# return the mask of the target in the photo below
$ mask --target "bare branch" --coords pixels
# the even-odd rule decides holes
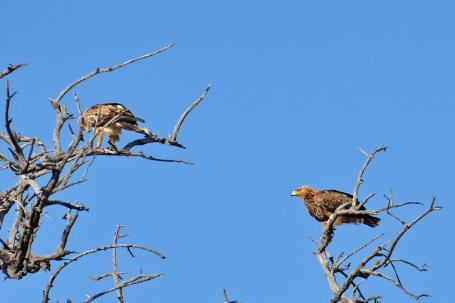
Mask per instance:
[[[212,84],[210,82],[207,87],[202,94],[196,99],[195,99],[192,103],[183,113],[176,124],[173,131],[172,132],[169,136],[170,141],[173,142],[177,142],[177,139],[178,133],[185,119],[192,110],[206,97],[210,89]]]
[[[192,165],[192,163],[184,160],[170,159],[155,158],[154,156],[146,155],[142,152],[130,152],[126,150],[114,151],[109,150],[105,149],[93,149],[86,154],[89,156],[109,156],[130,157],[137,157],[149,160],[161,162],[176,163],[180,163],[185,164]]]
[[[116,70],[128,65],[147,58],[154,56],[171,48],[176,44],[172,43],[167,45],[160,49],[129,60],[111,67],[105,68],[97,68],[93,71],[81,77],[70,84],[62,90],[55,100],[56,103],[59,104],[65,95],[74,88],[74,87],[98,74],[116,71]]]
[[[378,235],[372,239],[368,241],[354,250],[343,258],[334,264],[334,271],[337,271],[338,269],[341,265],[342,264],[355,254],[375,241],[385,235],[383,234],[379,234],[381,235]]]
[[[362,150],[361,151],[364,155],[365,153],[367,158],[365,161],[362,167],[359,172],[355,185],[353,194],[352,207],[353,208],[356,206],[358,199],[359,188],[363,181],[363,176],[366,170],[370,163],[375,157],[379,152],[386,151],[388,147],[382,144],[381,144],[377,149],[370,154]]]
[[[112,255],[113,267],[112,277],[114,281],[114,284],[117,289],[116,288],[118,303],[123,303],[124,301],[122,289],[120,286],[121,285],[120,280],[120,276],[118,270],[117,253],[117,249],[113,247],[112,251]],[[123,225],[117,225],[114,235],[113,245],[117,245],[118,243],[118,239],[120,234],[120,230],[122,226]]]
[[[45,204],[45,206],[58,205],[64,206],[65,207],[71,210],[84,211],[89,211],[89,208],[77,202],[76,203],[66,202],[68,201],[54,200],[48,200]]]
[[[20,165],[24,165],[25,164],[25,160],[23,152],[18,143],[16,135],[11,128],[11,124],[12,120],[9,115],[10,103],[12,99],[16,93],[11,94],[10,92],[10,88],[9,81],[7,81],[6,95],[5,112],[5,126],[7,130],[7,132],[9,136],[9,140],[11,144],[14,149],[14,156],[20,161]]]
[[[101,275],[94,275],[90,276],[90,279],[97,281],[101,280],[105,278],[113,276],[113,272],[109,272]],[[118,274],[125,274],[125,272],[118,272]]]
[[[89,297],[87,300],[83,301],[84,303],[88,303],[93,301],[98,298],[107,294],[123,288],[137,284],[143,283],[156,278],[163,276],[163,274],[140,274],[119,284],[118,286],[112,288],[101,292],[95,295]]]
[[[80,102],[79,96],[75,93],[73,93],[74,98],[77,108],[79,116],[81,116],[82,112]]]
[[[10,74],[16,70],[22,67],[28,65],[24,63],[24,64],[11,65],[11,64],[4,70],[1,72],[0,73],[0,79],[1,79],[6,76]]]
[[[168,145],[177,147],[182,148],[186,148],[178,142],[178,134],[181,127],[186,118],[193,109],[204,100],[208,93],[211,87],[211,82],[209,84],[202,94],[190,104],[182,114],[176,124],[173,131],[169,134],[168,138],[160,137],[156,135],[151,135],[144,138],[135,140],[127,144],[123,147],[123,151],[129,151],[132,147],[137,146],[143,145],[151,143],[160,143],[164,145]]]
[[[427,271],[428,269],[428,265],[424,263],[424,264],[419,266],[419,265],[414,264],[414,263],[407,260],[396,258],[395,259],[391,259],[388,261],[392,263],[394,262],[399,263],[403,263],[408,265],[414,268],[419,271]]]
[[[383,273],[377,271],[363,270],[363,274],[364,273],[368,275],[376,276],[387,280],[399,288],[409,296],[415,300],[418,300],[423,297],[429,297],[429,295],[427,294],[423,294],[417,295],[411,292],[405,288],[403,284],[396,280],[390,277]]]
[[[158,256],[162,259],[167,258],[163,254],[155,250],[145,246],[133,244],[118,244],[116,245],[108,245],[91,249],[78,254],[63,262],[52,274],[48,282],[48,283],[43,292],[43,297],[41,302],[45,303],[49,302],[49,297],[50,291],[53,286],[55,280],[62,270],[72,263],[80,259],[85,256],[96,253],[100,251],[104,251],[116,248],[137,249],[143,250],[154,254]]]
[[[57,251],[61,252],[64,251],[68,240],[69,235],[79,215],[80,214],[76,211],[74,215],[74,216],[71,217],[71,213],[68,211],[66,215],[67,225],[64,230],[61,237],[60,241],[57,247]]]
[[[233,301],[229,300],[227,291],[224,287],[223,289],[224,303],[239,303],[240,301],[235,300]]]

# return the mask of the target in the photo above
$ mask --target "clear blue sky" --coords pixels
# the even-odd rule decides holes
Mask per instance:
[[[2,69],[9,63],[30,63],[10,77],[12,88],[19,92],[13,103],[14,126],[24,134],[38,136],[50,144],[54,116],[48,101],[73,80],[99,66],[106,67],[174,42],[175,48],[152,59],[93,79],[76,89],[84,106],[107,101],[122,102],[147,121],[149,127],[164,136],[170,131],[181,112],[211,81],[214,87],[205,102],[192,114],[181,130],[181,140],[189,149],[181,150],[160,146],[145,146],[144,151],[157,156],[181,158],[194,162],[194,166],[159,163],[136,159],[97,159],[86,183],[63,194],[62,198],[83,201],[92,211],[81,214],[68,248],[82,250],[111,242],[116,223],[126,224],[130,241],[149,245],[164,252],[169,258],[163,261],[138,252],[135,260],[124,254],[119,268],[132,274],[140,272],[164,272],[166,277],[125,291],[129,302],[222,302],[221,288],[226,287],[234,298],[247,302],[327,302],[330,294],[321,270],[312,253],[315,247],[306,236],[319,237],[321,225],[309,217],[303,204],[289,196],[292,189],[303,184],[352,192],[356,175],[364,159],[357,148],[371,150],[381,143],[390,145],[389,152],[380,155],[367,172],[361,195],[377,192],[379,197],[370,203],[370,207],[381,207],[385,202],[380,196],[392,188],[398,201],[415,200],[426,202],[435,194],[445,210],[425,219],[398,247],[398,255],[431,266],[430,272],[417,274],[404,268],[402,278],[412,290],[426,292],[432,295],[426,302],[447,302],[453,283],[447,269],[454,268],[451,218],[454,214],[454,155],[455,45],[454,1],[121,1],[43,1],[3,1],[0,5],[0,25],[2,29],[0,63]],[[86,275],[110,272],[110,257],[109,253],[74,264],[57,282],[51,298],[63,300],[70,297],[76,302],[111,283],[91,282]],[[39,273],[18,281],[8,280],[0,284],[2,300],[9,302],[37,302],[49,273]],[[377,230],[362,226],[338,228],[332,251],[348,250],[382,231],[390,237],[400,226],[383,216],[383,222]],[[54,208],[44,222],[38,252],[48,252],[54,248],[62,223],[63,210]],[[396,289],[381,282],[367,281],[369,294],[384,294],[384,302],[406,302],[411,301]],[[2,187],[15,180],[2,174]],[[417,213],[410,210],[401,214],[409,218]],[[4,97],[5,81],[1,81],[0,90]],[[74,110],[72,98],[64,100]],[[110,297],[97,302],[113,302]]]

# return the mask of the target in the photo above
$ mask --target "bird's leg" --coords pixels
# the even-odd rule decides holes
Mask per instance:
[[[97,130],[96,136],[97,142],[96,150],[97,149],[102,149],[103,133],[103,131],[101,130]]]
[[[109,150],[116,152],[118,152],[118,150],[114,143],[115,142],[115,138],[113,136],[109,136],[108,141],[109,146]]]

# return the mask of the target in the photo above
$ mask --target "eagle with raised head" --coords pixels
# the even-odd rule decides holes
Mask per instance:
[[[119,140],[122,129],[132,131],[143,134],[150,137],[152,135],[151,131],[144,127],[139,126],[137,122],[146,122],[142,119],[137,117],[123,105],[118,103],[103,103],[94,105],[83,111],[78,121],[79,125],[84,131],[89,132],[91,128],[94,128],[94,135],[97,141],[97,148],[101,148],[104,134],[109,135],[108,140],[109,148],[118,151],[114,143]]]
[[[307,208],[310,215],[320,222],[322,222],[324,229],[326,226],[326,222],[339,206],[347,202],[352,201],[353,196],[347,193],[335,190],[319,190],[306,186],[302,186],[292,191],[291,196],[297,196],[303,199],[303,201]],[[349,215],[341,215],[336,218],[333,224],[333,228],[340,224],[349,223],[359,224],[360,223],[365,224],[371,227],[376,227],[381,219],[367,214],[351,214]],[[365,210],[365,208],[361,206],[360,210]],[[349,204],[346,208],[350,208]]]

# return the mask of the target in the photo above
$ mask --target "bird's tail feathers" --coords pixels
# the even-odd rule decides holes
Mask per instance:
[[[361,217],[361,221],[362,223],[367,225],[371,227],[375,227],[379,224],[380,220],[379,218],[369,215],[365,215],[367,216]]]
[[[359,224],[361,223],[367,225],[371,227],[375,227],[379,224],[380,220],[379,218],[369,215],[344,215],[337,217],[337,218],[334,223],[334,226],[345,223],[350,223]]]

